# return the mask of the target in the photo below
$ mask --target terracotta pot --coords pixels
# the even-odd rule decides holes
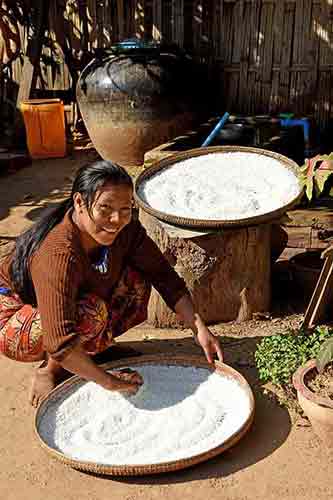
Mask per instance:
[[[124,166],[142,164],[145,152],[166,141],[186,131],[199,120],[197,110],[204,100],[205,89],[201,88],[200,101],[198,97],[200,84],[199,72],[201,68],[176,48],[169,49],[157,43],[145,43],[135,40],[117,44],[108,49],[101,49],[96,52],[96,56],[82,71],[76,90],[78,104],[86,127],[93,144],[103,159],[112,160]]]
[[[296,390],[299,403],[304,412],[310,420],[314,431],[322,441],[325,446],[333,453],[333,401],[322,397],[318,396],[307,387],[306,382],[307,377],[315,376],[317,372],[315,359],[312,359],[296,371],[293,377],[293,384]]]

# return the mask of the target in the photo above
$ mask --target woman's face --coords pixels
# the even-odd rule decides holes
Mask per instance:
[[[107,246],[111,245],[122,229],[131,221],[132,213],[132,201],[133,191],[130,186],[107,184],[97,191],[89,213],[80,193],[74,194],[74,212],[73,219],[81,231],[83,245],[87,251],[92,250],[99,245],[103,245]]]

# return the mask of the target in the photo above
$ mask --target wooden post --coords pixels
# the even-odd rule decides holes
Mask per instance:
[[[185,236],[183,231],[174,227],[170,232],[164,224],[141,210],[140,218],[147,231],[148,235],[154,240],[170,263],[185,281],[199,312],[207,323],[236,320],[243,321],[251,318],[253,312],[269,312],[271,292],[271,261],[270,240],[271,226],[267,224],[244,228],[227,229],[200,235],[196,234]],[[158,327],[177,327],[182,324],[179,319],[166,305],[158,293],[153,290],[148,309],[148,322]]]
[[[32,82],[34,74],[34,66],[28,56],[24,56],[23,68],[22,72],[22,76],[19,88],[16,104],[17,109],[20,110],[20,104],[25,100],[29,99],[32,86]]]
[[[30,31],[28,35],[28,44],[26,54],[24,58],[24,62],[22,76],[18,93],[16,104],[17,109],[19,110],[21,102],[29,98],[31,89],[35,86],[36,76],[35,68],[39,61],[42,48],[43,40],[47,23],[49,0],[37,0],[31,8],[31,24]]]
[[[117,5],[118,25],[118,30],[119,38],[120,42],[123,38],[124,36],[124,5],[123,0],[117,0]]]

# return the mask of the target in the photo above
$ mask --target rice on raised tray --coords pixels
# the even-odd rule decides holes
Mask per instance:
[[[242,152],[223,152],[204,155],[183,160],[157,173],[143,182],[139,189],[141,198],[153,208],[170,215],[195,219],[236,220],[266,214],[284,206],[293,200],[300,193],[300,186],[296,175],[278,160],[265,155]]]
[[[118,392],[110,392],[91,382],[83,382],[78,386],[71,388],[69,394],[57,398],[55,404],[48,406],[39,424],[39,434],[46,443],[72,459],[110,465],[139,464],[154,464],[187,458],[207,451],[220,445],[242,428],[250,414],[250,402],[248,394],[236,380],[205,369],[192,367],[148,365],[133,368],[143,376],[144,384],[134,396],[127,396]]]

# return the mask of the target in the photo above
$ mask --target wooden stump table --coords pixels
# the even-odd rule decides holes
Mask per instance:
[[[271,224],[264,224],[242,228],[224,229],[212,232],[202,232],[179,228],[163,223],[140,209],[140,219],[148,234],[156,243],[172,266],[185,281],[198,311],[207,323],[221,322],[235,320],[242,321],[251,318],[253,312],[266,312],[270,309],[271,289]],[[181,321],[167,306],[156,290],[153,289],[148,308],[148,322],[157,327],[178,327],[182,325]]]

